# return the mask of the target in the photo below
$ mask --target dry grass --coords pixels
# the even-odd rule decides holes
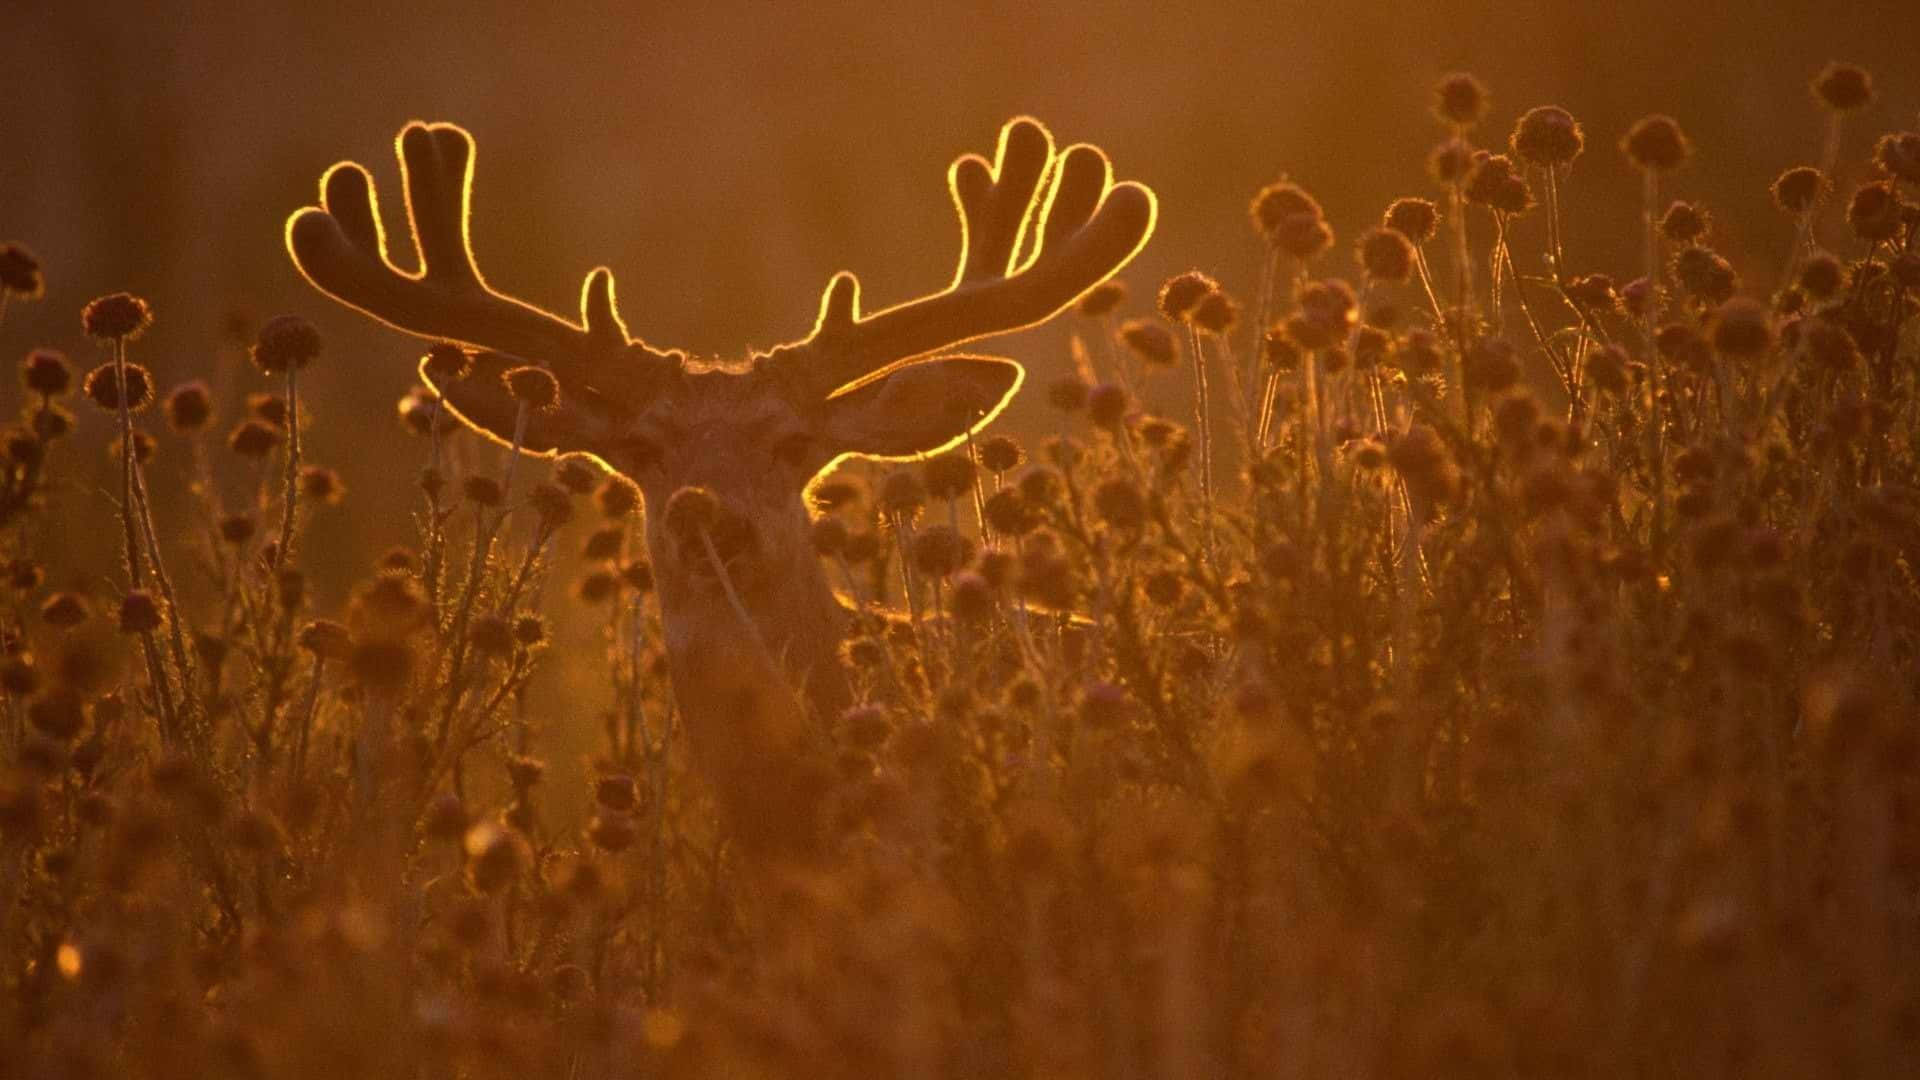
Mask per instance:
[[[1500,157],[1473,150],[1481,110],[1470,80],[1445,83],[1433,205],[1403,201],[1357,244],[1338,241],[1306,193],[1276,185],[1254,203],[1268,270],[1243,306],[1203,276],[1169,282],[1154,314],[1102,289],[1080,314],[1080,372],[1045,388],[1067,432],[1026,453],[998,436],[908,482],[853,466],[815,536],[851,595],[913,616],[863,615],[844,652],[866,705],[816,722],[826,817],[758,825],[828,835],[829,857],[788,873],[743,865],[678,731],[630,488],[574,467],[508,466],[415,396],[401,414],[423,439],[418,527],[336,613],[309,610],[301,524],[339,497],[337,477],[298,458],[299,383],[335,374],[303,321],[270,322],[253,353],[265,377],[229,438],[207,432],[204,386],[157,396],[137,341],[145,305],[121,295],[88,306],[103,361],[84,386],[50,354],[32,357],[0,487],[0,555],[10,562],[0,742],[0,1072],[34,1076],[1841,1076],[1898,1075],[1920,1048],[1920,732],[1915,726],[1920,544],[1920,135],[1889,135],[1857,190],[1828,191],[1859,80],[1829,70],[1816,83],[1835,130],[1817,175],[1780,178],[1782,269],[1729,265],[1699,207],[1664,205],[1686,182],[1684,138],[1644,121],[1616,157],[1555,109],[1527,112]],[[115,480],[122,565],[84,568],[26,558],[75,422],[119,431]],[[527,687],[546,646],[541,597],[605,621],[603,681],[568,689],[605,738],[591,763],[545,762]],[[1646,266],[1606,278],[1562,238],[1570,220],[1646,233]],[[1581,169],[1642,168],[1644,208],[1582,206]],[[191,491],[150,489],[141,462],[149,447],[196,462]],[[38,262],[14,248],[0,262],[8,302],[37,298]],[[201,528],[168,536],[149,505],[192,504]],[[560,547],[585,548],[582,576],[549,586]],[[579,821],[549,809],[582,787],[594,808]],[[723,781],[755,785],[787,764],[766,760]],[[1180,402],[1178,420],[1146,414],[1139,400]]]

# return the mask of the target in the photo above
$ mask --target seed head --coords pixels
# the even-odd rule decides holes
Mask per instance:
[[[1388,460],[1415,497],[1435,503],[1443,503],[1450,500],[1459,483],[1459,474],[1445,443],[1430,426],[1415,423],[1404,433],[1391,440],[1388,447]]]
[[[424,366],[426,371],[437,383],[463,379],[471,372],[472,357],[462,346],[448,342],[440,342],[430,347],[425,357]]]
[[[1088,393],[1090,388],[1086,380],[1076,373],[1068,372],[1051,381],[1047,388],[1047,398],[1050,405],[1061,412],[1068,413],[1078,412],[1085,407]]]
[[[1898,234],[1902,221],[1902,202],[1892,183],[1887,180],[1864,185],[1856,190],[1847,210],[1847,219],[1857,237],[1870,242],[1890,240]]]
[[[1434,87],[1434,113],[1444,123],[1462,129],[1473,127],[1483,118],[1490,104],[1489,94],[1484,84],[1470,73],[1457,72],[1444,76]]]
[[[1802,267],[1798,282],[1799,288],[1809,297],[1819,303],[1834,298],[1845,284],[1846,275],[1843,265],[1832,255],[1823,252],[1811,256]]]
[[[83,382],[83,393],[104,411],[117,412],[120,407],[120,376],[113,363],[105,363],[90,371]],[[150,372],[142,365],[130,362],[123,365],[129,412],[139,412],[148,407],[153,401],[153,380]]]
[[[211,390],[204,381],[195,380],[176,387],[168,396],[164,406],[169,426],[178,433],[191,434],[202,430],[211,419],[212,403]]]
[[[1439,215],[1436,205],[1429,200],[1415,197],[1399,198],[1391,203],[1383,215],[1383,226],[1402,235],[1414,244],[1422,244],[1431,239],[1437,230]]]
[[[1510,137],[1509,144],[1515,156],[1532,165],[1549,168],[1570,164],[1584,150],[1584,133],[1578,121],[1564,109],[1554,106],[1541,106],[1530,110],[1522,115]]]
[[[655,581],[651,564],[643,559],[636,559],[628,562],[621,566],[619,572],[620,579],[625,586],[643,595],[652,591]]]
[[[996,492],[985,500],[983,507],[983,516],[987,524],[995,533],[1016,537],[1024,535],[1040,525],[1040,515],[1030,507],[1017,488],[1009,487]]]
[[[10,242],[0,246],[0,291],[30,300],[40,299],[44,292],[44,279],[40,262],[32,252],[21,244]]]
[[[1430,176],[1443,187],[1454,187],[1465,179],[1473,167],[1475,154],[1471,146],[1462,139],[1454,138],[1438,144],[1428,155],[1427,166]]]
[[[1230,332],[1236,323],[1239,312],[1239,305],[1224,291],[1216,289],[1200,299],[1193,307],[1189,314],[1190,322],[1202,332],[1216,336],[1222,336]]]
[[[22,382],[28,390],[47,398],[65,394],[71,387],[72,373],[63,354],[57,350],[45,348],[30,351],[22,364]]]
[[[1200,271],[1188,271],[1168,279],[1163,285],[1158,295],[1157,306],[1163,317],[1172,322],[1185,322],[1193,309],[1204,297],[1218,289],[1218,283]]]
[[[302,497],[312,501],[329,505],[336,505],[344,499],[346,491],[344,483],[335,470],[324,466],[308,465],[301,468],[299,474],[299,484]]]
[[[885,514],[910,516],[917,513],[924,505],[926,494],[924,487],[916,473],[903,469],[891,472],[883,479],[877,498],[877,505]]]
[[[559,392],[557,382],[549,371],[536,366],[521,366],[510,369],[503,374],[502,379],[509,392],[516,400],[534,410],[544,411],[552,408],[558,400]]]
[[[1889,176],[1913,184],[1920,185],[1920,132],[1900,132],[1883,135],[1877,142],[1875,149],[1875,161]]]
[[[980,465],[997,476],[1020,466],[1025,457],[1022,447],[1016,440],[1004,435],[996,435],[982,441],[979,445]]]
[[[135,634],[149,633],[160,627],[162,619],[159,603],[152,594],[144,590],[130,590],[123,598],[119,613],[119,627],[122,633]]]
[[[1738,278],[1729,261],[1711,249],[1700,245],[1692,245],[1676,253],[1672,261],[1672,273],[1683,289],[1693,297],[1707,303],[1718,304],[1730,298],[1738,288]]]
[[[1854,111],[1870,103],[1874,97],[1871,77],[1865,70],[1853,65],[1835,62],[1827,65],[1813,80],[1810,87],[1815,97],[1827,107],[1838,112]]]
[[[1116,281],[1107,281],[1091,289],[1080,298],[1078,308],[1080,314],[1092,318],[1100,318],[1114,311],[1126,299],[1126,289],[1123,283]]]
[[[1659,228],[1663,236],[1674,244],[1685,245],[1703,242],[1710,229],[1711,218],[1704,209],[1686,201],[1675,201],[1668,208],[1659,223]]]
[[[529,494],[528,501],[533,508],[543,528],[550,530],[558,528],[572,519],[574,512],[572,498],[567,490],[552,482],[542,482],[535,485]]]
[[[1359,261],[1369,278],[1383,282],[1404,282],[1411,276],[1415,252],[1413,243],[1405,234],[1393,228],[1372,228],[1362,235],[1358,250]]]
[[[1622,150],[1634,165],[1644,171],[1668,172],[1682,164],[1691,155],[1691,144],[1675,120],[1665,115],[1655,114],[1644,118],[1634,124],[1621,142]]]
[[[306,367],[320,355],[321,340],[317,330],[307,319],[295,314],[283,314],[268,320],[261,328],[250,352],[251,361],[262,373],[275,374]]]
[[[1607,312],[1615,310],[1619,304],[1614,281],[1610,276],[1603,274],[1590,274],[1576,277],[1567,282],[1565,289],[1568,298],[1581,307],[1590,311]]]
[[[604,517],[616,520],[625,518],[638,507],[640,500],[639,489],[629,480],[616,474],[609,474],[595,493],[595,502]]]
[[[228,440],[229,448],[236,454],[257,460],[265,458],[279,445],[280,436],[273,426],[259,420],[249,419],[236,426],[230,434]]]
[[[687,486],[676,490],[668,501],[664,523],[669,533],[684,540],[697,537],[713,528],[718,523],[721,507],[718,499],[707,487]]]
[[[546,623],[539,615],[522,615],[514,621],[513,631],[515,639],[521,646],[530,648],[540,644],[546,639]]]
[[[1813,208],[1825,195],[1829,186],[1827,179],[1820,170],[1811,166],[1797,166],[1783,171],[1773,182],[1770,189],[1774,202],[1784,211],[1795,214],[1804,213]]]
[[[1263,187],[1252,201],[1249,211],[1255,231],[1263,236],[1273,237],[1290,217],[1301,215],[1316,219],[1325,217],[1321,205],[1299,185],[1284,180]]]
[[[89,336],[103,340],[131,340],[137,338],[152,324],[151,309],[145,300],[130,293],[118,292],[94,299],[85,306],[82,313],[83,328]]]
[[[600,476],[600,470],[586,454],[564,454],[556,460],[553,469],[553,480],[574,495],[581,495],[592,491]]]
[[[596,530],[590,534],[583,547],[583,558],[594,561],[603,561],[618,558],[623,550],[625,533],[621,526],[611,526]]]
[[[1305,283],[1296,298],[1300,311],[1287,322],[1287,333],[1300,348],[1311,351],[1326,348],[1341,341],[1357,320],[1357,300],[1350,286],[1338,279],[1324,279]]]
[[[972,490],[975,470],[973,461],[963,453],[946,453],[928,460],[922,466],[923,478],[931,498],[942,500],[949,500],[961,497]]]
[[[1119,332],[1120,341],[1148,367],[1170,367],[1177,361],[1177,345],[1175,337],[1166,327],[1146,319],[1131,319],[1122,325]]]
[[[1512,160],[1505,155],[1481,153],[1475,155],[1474,163],[1467,177],[1464,192],[1469,201],[1484,204],[1497,211],[1508,214],[1523,214],[1535,204],[1532,194],[1525,181],[1514,168]]]
[[[1132,404],[1125,389],[1114,383],[1102,383],[1093,387],[1088,394],[1087,407],[1090,421],[1097,427],[1110,431],[1118,431]]]
[[[944,578],[963,566],[972,557],[972,543],[950,526],[942,524],[925,528],[914,535],[911,553],[915,567],[922,573],[934,577]]]

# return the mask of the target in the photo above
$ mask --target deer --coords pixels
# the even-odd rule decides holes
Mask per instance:
[[[1023,385],[1024,368],[1009,358],[948,352],[959,345],[1045,323],[1124,268],[1148,242],[1157,218],[1156,196],[1140,182],[1115,180],[1107,154],[1086,142],[1058,149],[1046,127],[1024,115],[1002,126],[993,159],[966,153],[952,163],[946,177],[961,229],[957,270],[946,288],[872,312],[863,311],[860,281],[848,271],[830,277],[808,336],[731,362],[701,359],[635,338],[618,312],[612,271],[598,266],[584,277],[578,324],[493,289],[478,269],[470,234],[475,140],[458,124],[409,122],[395,139],[418,270],[406,271],[392,261],[373,180],[366,168],[347,160],[324,170],[318,205],[300,208],[285,223],[285,244],[296,268],[319,292],[396,330],[463,348],[471,359],[469,375],[450,380],[420,364],[420,377],[458,421],[493,442],[534,458],[583,453],[638,485],[671,685],[697,768],[709,776],[725,817],[750,845],[804,853],[823,778],[801,764],[808,716],[835,718],[853,702],[839,653],[849,619],[810,541],[807,487],[848,457],[910,462],[951,450],[997,417]],[[509,368],[532,364],[548,370],[560,390],[554,406],[525,418],[500,377]],[[698,529],[674,528],[669,503],[697,492],[703,512]]]

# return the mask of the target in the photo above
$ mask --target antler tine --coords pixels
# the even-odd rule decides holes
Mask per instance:
[[[1158,208],[1151,190],[1135,182],[1114,183],[1106,156],[1092,145],[1076,144],[1055,155],[1051,137],[1038,122],[1022,116],[1003,126],[993,163],[971,153],[956,160],[947,175],[963,233],[956,276],[946,290],[862,317],[859,282],[851,273],[836,274],[826,287],[814,331],[804,341],[772,351],[767,362],[790,368],[830,394],[901,362],[978,338],[1028,327],[1049,319],[1125,266],[1142,249],[1154,226]]]
[[[417,273],[399,270],[389,256],[374,185],[366,170],[354,162],[338,163],[321,176],[321,205],[303,208],[289,218],[286,229],[287,248],[300,272],[320,291],[393,327],[426,338],[455,341],[548,365],[564,388],[593,392],[616,401],[630,398],[662,365],[677,364],[678,354],[659,351],[629,337],[615,307],[613,277],[604,267],[591,271],[582,286],[580,326],[489,287],[474,261],[469,233],[473,150],[472,136],[456,124],[406,124],[396,141],[408,217],[421,265]]]

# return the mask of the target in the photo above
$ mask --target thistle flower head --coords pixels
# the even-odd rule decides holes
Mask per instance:
[[[1444,76],[1434,87],[1433,113],[1444,123],[1459,128],[1471,128],[1483,118],[1490,104],[1490,98],[1487,88],[1478,78],[1469,73],[1455,72]]]
[[[1671,171],[1681,165],[1691,154],[1691,144],[1676,121],[1669,116],[1654,114],[1637,121],[1623,138],[1621,144],[1622,150],[1634,165],[1644,171],[1659,173]]]
[[[1578,121],[1565,109],[1555,106],[1541,106],[1532,109],[1521,116],[1509,138],[1509,145],[1516,158],[1536,166],[1549,168],[1571,164],[1584,149],[1584,133]]]
[[[1862,108],[1874,99],[1871,75],[1856,65],[1835,62],[1829,64],[1816,75],[1810,84],[1810,88],[1816,99],[1828,108],[1838,112],[1848,112]]]
[[[121,374],[112,363],[105,363],[91,370],[83,381],[83,393],[102,410],[116,413],[121,405]],[[140,412],[152,404],[154,391],[152,375],[144,366],[127,361],[124,365],[124,377],[128,412]]]
[[[283,314],[268,320],[261,328],[249,354],[254,365],[263,373],[275,374],[306,367],[319,356],[322,343],[317,329],[306,318],[293,314]]]
[[[131,340],[137,338],[152,324],[152,310],[144,299],[127,292],[119,292],[93,299],[82,309],[82,327],[90,337],[103,340]]]

